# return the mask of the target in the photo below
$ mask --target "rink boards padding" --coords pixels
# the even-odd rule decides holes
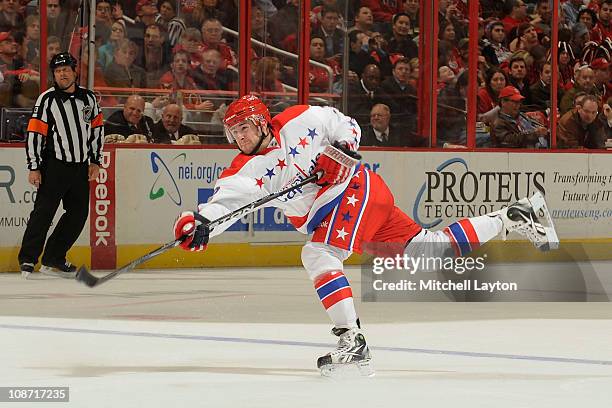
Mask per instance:
[[[503,207],[523,196],[532,194],[537,189],[544,191],[563,244],[589,242],[588,249],[576,249],[576,255],[602,259],[610,256],[604,245],[612,241],[612,155],[603,152],[591,153],[576,152],[428,151],[388,151],[365,149],[363,163],[384,178],[395,195],[396,204],[423,226],[437,230],[460,218],[480,215]],[[196,146],[136,146],[106,145],[103,160],[103,170],[99,179],[91,185],[90,218],[70,255],[72,262],[93,265],[94,269],[111,269],[124,264],[171,239],[171,227],[176,216],[182,209],[192,209],[212,195],[214,183],[236,153],[234,149]],[[295,231],[279,209],[267,208],[241,219],[224,234],[215,238],[206,254],[190,254],[174,250],[151,261],[147,266],[163,268],[195,266],[296,265],[300,262],[300,246],[307,238]],[[24,148],[19,145],[3,145],[0,149],[0,198],[3,212],[0,216],[0,271],[17,270],[16,255],[35,196],[35,189],[28,184]],[[510,244],[493,242],[485,247],[501,260],[532,249],[524,241]],[[534,261],[541,258],[536,251],[532,251]]]

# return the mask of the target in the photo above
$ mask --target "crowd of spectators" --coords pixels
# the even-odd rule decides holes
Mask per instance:
[[[238,9],[236,0],[96,0],[96,15],[94,84],[98,87],[133,88],[133,99],[103,93],[100,105],[119,107],[108,119],[107,132],[127,136],[135,132],[148,141],[176,141],[184,134],[174,121],[214,122],[238,88],[237,38],[224,32],[224,28],[238,30]],[[343,92],[348,94],[347,112],[366,130],[363,145],[428,147],[430,138],[418,134],[418,117],[420,8],[424,3],[418,0],[312,0],[311,20],[309,89],[313,97],[338,103]],[[477,146],[550,148],[549,134],[552,67],[551,62],[552,0],[483,0],[479,1],[478,40]],[[558,107],[562,119],[584,120],[586,112],[592,112],[588,97],[585,107],[575,101],[576,95],[594,95],[598,112],[589,125],[593,135],[577,143],[565,134],[572,126],[558,126],[560,146],[602,147],[609,135],[612,116],[605,108],[612,93],[609,71],[612,48],[612,0],[565,0],[560,4]],[[252,0],[252,37],[260,42],[251,51],[251,88],[262,95],[275,114],[296,101],[285,92],[297,85],[297,59],[271,51],[270,46],[296,54],[298,49],[299,0]],[[439,0],[437,47],[437,146],[455,147],[467,145],[467,102],[469,45],[467,0]],[[31,107],[40,89],[40,71],[48,65],[40,60],[40,20],[37,7],[27,0],[0,0],[0,107]],[[79,25],[78,0],[47,0],[47,60],[60,51],[68,50],[80,56],[81,83],[86,79],[85,34]],[[508,143],[498,136],[511,124],[527,135],[518,143]],[[162,96],[150,97],[147,89],[166,91]],[[153,128],[164,129],[167,134],[155,137]],[[346,53],[349,66],[343,69]]]
[[[551,103],[552,61],[551,54],[552,0],[484,0],[479,2],[478,71],[476,142],[480,147],[550,148],[550,137]],[[348,113],[356,117],[361,125],[373,127],[372,109],[382,103],[390,110],[391,126],[403,128],[402,146],[418,146],[416,115],[418,82],[419,2],[415,0],[394,3],[362,0],[354,12],[353,26],[349,30],[349,58],[350,80]],[[602,148],[611,134],[612,117],[607,102],[612,95],[612,85],[610,81],[610,60],[612,52],[612,0],[567,0],[560,3],[558,58],[559,63],[557,96],[558,118],[558,147]],[[459,0],[440,0],[439,5],[437,47],[437,147],[463,147],[467,141],[467,95],[469,76],[467,71],[469,52],[467,1]],[[575,100],[577,94],[590,95],[597,103],[597,109],[591,109],[591,97],[586,100],[586,108]],[[572,133],[578,124],[589,133],[576,138]],[[379,138],[365,141],[377,145],[381,143]],[[390,138],[386,145],[395,145]]]

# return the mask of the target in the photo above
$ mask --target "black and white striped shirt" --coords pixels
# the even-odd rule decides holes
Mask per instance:
[[[104,135],[103,118],[94,93],[84,88],[77,86],[74,93],[67,93],[52,87],[38,97],[27,130],[26,149],[27,163],[29,170],[39,170],[45,155],[50,155],[64,162],[73,163],[82,163],[88,161],[99,165],[103,144]]]

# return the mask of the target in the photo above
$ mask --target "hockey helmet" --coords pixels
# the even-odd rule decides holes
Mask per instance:
[[[223,120],[226,138],[227,137],[230,143],[234,143],[234,138],[230,130],[234,126],[247,120],[249,120],[255,125],[261,128],[271,122],[271,118],[270,113],[267,107],[259,98],[254,95],[248,94],[250,95],[245,95],[233,102],[228,107]]]
[[[63,66],[70,66],[75,71],[77,66],[77,59],[68,52],[57,53],[50,61],[49,67],[52,72],[57,68]]]

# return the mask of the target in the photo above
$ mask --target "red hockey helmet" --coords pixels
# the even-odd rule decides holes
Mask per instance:
[[[230,104],[225,114],[223,122],[224,122],[225,133],[230,143],[234,142],[233,136],[230,130],[234,126],[247,120],[251,120],[255,125],[260,127],[267,126],[271,121],[270,113],[267,107],[259,98],[254,95],[245,95]]]

